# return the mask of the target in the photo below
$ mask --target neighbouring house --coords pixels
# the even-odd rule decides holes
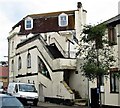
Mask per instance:
[[[83,77],[80,70],[80,69],[76,67],[79,65],[80,61],[77,57],[76,54],[78,50],[78,44],[80,39],[80,35],[84,26],[86,23],[86,10],[83,9],[81,2],[78,2],[76,10],[65,11],[46,13],[40,14],[36,14],[28,15],[25,17],[15,25],[13,26],[8,38],[8,45],[9,73],[9,81],[23,82],[34,83],[38,91],[39,95],[39,100],[42,101],[55,101],[60,102],[64,100],[73,100],[77,98],[87,98],[88,95],[87,88],[86,78]]]
[[[3,87],[7,87],[8,83],[9,74],[8,69],[8,62],[6,61],[0,61],[0,82],[2,83]]]
[[[104,80],[104,84],[102,88],[102,94],[101,92],[102,98],[101,96],[102,102],[102,104],[105,106],[111,107],[110,106],[114,108],[116,107],[120,107],[120,82],[118,73],[120,72],[120,14],[118,14],[118,15],[104,22],[106,24],[107,24],[108,35],[108,39],[113,52],[114,52],[114,56],[116,60],[116,62],[115,62],[113,67],[111,67],[111,69],[109,71],[109,75],[105,75]]]

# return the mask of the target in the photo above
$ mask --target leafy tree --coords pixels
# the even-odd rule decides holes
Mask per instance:
[[[100,85],[104,84],[102,82],[102,77],[106,74],[108,74],[108,70],[110,70],[110,67],[113,66],[115,61],[114,56],[112,49],[113,49],[112,46],[109,45],[108,36],[106,34],[107,26],[104,24],[100,24],[96,26],[88,25],[84,27],[82,35],[83,36],[81,40],[82,46],[81,44],[80,51],[79,51],[81,55],[81,51],[83,56],[84,54],[84,61],[85,61],[82,66],[83,75],[89,79],[90,81],[96,78],[97,80],[97,88],[99,88],[99,92],[100,94]],[[99,93],[100,98],[99,96],[100,102],[100,107],[101,105],[101,96]]]
[[[110,67],[114,65],[115,60],[113,55],[112,46],[109,46],[108,38],[106,34],[106,32],[107,26],[104,24],[100,24],[96,26],[89,25],[85,26],[85,28],[83,30],[83,36],[81,42],[82,40],[84,46],[84,43],[87,43],[89,46],[82,47],[81,51],[83,51],[85,56],[84,58],[85,60],[84,64],[82,65],[83,73],[88,79],[89,77],[89,80],[92,80],[96,78],[101,79],[102,76],[106,74],[108,74],[108,69],[109,71]],[[101,82],[100,80],[97,81]]]

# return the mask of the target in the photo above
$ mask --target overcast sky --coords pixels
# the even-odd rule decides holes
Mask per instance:
[[[99,22],[101,22],[113,17],[117,15],[118,13],[118,3],[120,0],[0,0],[0,61],[8,59],[3,56],[7,56],[8,54],[8,45],[7,38],[12,27],[24,17],[29,14],[33,14],[50,12],[63,11],[73,10],[77,9],[77,2],[82,2],[83,7],[87,12],[87,24],[96,24]]]

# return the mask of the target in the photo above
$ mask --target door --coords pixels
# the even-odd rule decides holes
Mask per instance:
[[[99,108],[99,90],[96,88],[91,88],[91,108]]]

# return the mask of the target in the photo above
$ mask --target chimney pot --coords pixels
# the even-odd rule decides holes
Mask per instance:
[[[78,9],[82,7],[82,3],[80,1],[79,3],[78,1],[77,6]]]

